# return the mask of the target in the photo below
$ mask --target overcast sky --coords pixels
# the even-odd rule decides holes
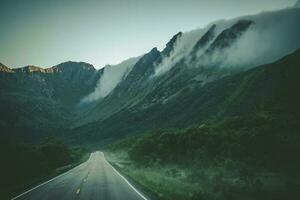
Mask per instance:
[[[156,47],[162,49],[167,41],[175,34],[180,31],[186,31],[202,27],[215,20],[236,17],[241,15],[258,13],[258,12],[289,7],[295,4],[296,0],[180,0],[56,0],[1,0],[0,27],[0,62],[12,67],[19,67],[31,64],[46,67],[52,66],[68,60],[89,62],[99,69],[106,64],[116,64],[127,58],[140,55]]]

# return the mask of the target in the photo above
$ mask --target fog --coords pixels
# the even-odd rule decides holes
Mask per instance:
[[[82,103],[88,103],[104,97],[108,95],[118,84],[122,79],[124,79],[131,70],[134,65],[139,59],[141,57],[134,57],[136,58],[131,58],[122,62],[122,63],[113,66],[109,65],[105,66],[103,70],[104,70],[102,75],[99,80],[93,92],[84,98],[82,99]]]
[[[300,47],[300,28],[299,24],[300,18],[300,8],[290,8],[281,10],[261,13],[256,15],[243,16],[235,19],[215,21],[203,28],[183,33],[177,40],[174,45],[174,49],[168,57],[163,58],[162,62],[155,66],[155,77],[165,73],[175,66],[180,60],[184,60],[186,66],[191,67],[207,66],[230,67],[241,67],[246,69],[267,63],[273,62],[294,51]],[[115,66],[106,66],[102,75],[98,82],[94,91],[82,100],[82,102],[91,102],[104,97],[108,95],[130,71],[140,57],[136,57],[125,61]],[[250,20],[253,22],[248,29],[244,32],[228,47],[219,50],[215,50],[209,54],[204,53],[209,46],[223,30],[229,28],[241,19]],[[197,59],[192,61],[191,56],[191,51],[197,42],[209,29],[214,23],[216,26],[214,37],[208,44],[197,51],[195,55]]]
[[[180,60],[184,58],[186,64],[191,67],[217,65],[220,67],[241,67],[248,68],[275,61],[288,54],[294,51],[300,47],[300,28],[299,24],[300,18],[300,8],[290,8],[282,10],[262,13],[255,15],[241,17],[229,20],[216,21],[208,25],[204,28],[184,33],[181,38],[177,40],[174,50],[168,58],[164,58],[160,64],[156,66],[156,75],[160,75],[163,74],[169,70]],[[254,22],[232,45],[227,48],[214,52],[208,56],[203,56],[203,53],[206,49],[208,45],[199,50],[196,54],[198,58],[196,63],[191,61],[190,56],[190,51],[196,43],[207,31],[213,24],[217,24],[215,37],[225,29],[230,27],[241,19],[250,20]]]

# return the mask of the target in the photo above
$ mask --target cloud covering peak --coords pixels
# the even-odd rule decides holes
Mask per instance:
[[[217,21],[205,27],[205,28],[183,33],[182,37],[178,40],[173,51],[169,57],[165,57],[161,63],[156,68],[156,75],[161,75],[168,71],[180,61],[184,59],[186,64],[191,67],[204,66],[234,67],[254,67],[263,64],[272,62],[294,51],[300,47],[300,28],[298,24],[300,19],[300,9],[291,8],[282,10],[261,13],[256,15],[244,16],[234,19]],[[199,41],[204,38],[211,28],[214,28],[215,24],[214,37],[212,35],[207,45],[204,45],[197,49],[196,56],[198,62],[191,62],[195,59],[191,59],[193,52]],[[235,28],[243,28],[244,25],[245,30],[235,36],[234,35]],[[224,40],[219,44],[224,48],[214,48],[219,41]],[[204,53],[211,49],[210,56]]]
[[[103,68],[103,73],[101,77],[100,77],[96,87],[92,93],[82,99],[81,103],[88,103],[103,98],[109,94],[119,83],[120,81],[126,77],[131,70],[134,65],[139,59],[141,57],[135,57],[124,61],[119,64],[111,66],[112,65],[108,65]]]

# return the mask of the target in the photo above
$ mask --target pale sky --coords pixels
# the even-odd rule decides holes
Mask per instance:
[[[87,62],[93,64],[96,68],[100,68],[107,64],[116,64],[128,58],[138,56],[147,52],[154,47],[162,49],[171,37],[179,31],[188,31],[196,28],[200,28],[213,21],[226,18],[232,18],[242,15],[258,13],[264,11],[279,9],[289,7],[295,4],[296,0],[180,0],[63,0],[0,0],[0,28],[0,62],[11,67],[19,67],[31,64],[44,67],[49,67],[70,60]]]

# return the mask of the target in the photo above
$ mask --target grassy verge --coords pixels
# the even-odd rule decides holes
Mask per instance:
[[[168,166],[152,166],[144,167],[137,165],[134,161],[130,160],[126,152],[122,151],[116,151],[112,152],[108,150],[105,154],[108,161],[115,167],[141,187],[144,192],[153,199],[184,199],[195,196],[198,192],[200,185],[197,183],[190,183],[185,181],[185,172],[182,168],[179,172],[178,168],[176,169],[177,175],[172,174],[175,167]]]
[[[108,151],[103,152],[105,155],[106,160],[116,169],[132,184],[133,184],[135,188],[136,188],[141,192],[146,195],[149,199],[154,200],[158,199],[157,196],[157,194],[155,193],[142,182],[144,181],[140,181],[140,179],[134,176],[129,172],[131,172],[130,168],[127,168],[128,164],[129,165],[131,164],[129,162],[125,160],[123,156],[125,156],[121,154],[126,154],[126,152],[121,152],[115,153]]]
[[[269,172],[255,172],[255,175],[242,175],[237,164],[229,163],[222,165],[213,165],[205,167],[197,167],[196,170],[193,166],[161,165],[159,164],[143,166],[129,159],[125,152],[121,151],[116,151],[112,152],[105,152],[106,158],[119,170],[140,186],[146,194],[150,194],[154,199],[171,200],[218,199],[254,199],[258,200],[275,199],[280,199],[293,198],[298,195],[297,190],[299,183],[295,184],[295,179]]]
[[[127,138],[108,147],[105,155],[110,162],[117,166],[120,171],[131,178],[146,190],[154,194],[157,199],[170,200],[192,200],[196,199],[217,200],[273,200],[296,199],[300,198],[300,162],[296,159],[300,146],[299,129],[290,125],[283,126],[282,123],[277,123],[266,115],[229,119],[217,124],[210,124],[197,126],[184,130],[160,131],[138,137]]]

